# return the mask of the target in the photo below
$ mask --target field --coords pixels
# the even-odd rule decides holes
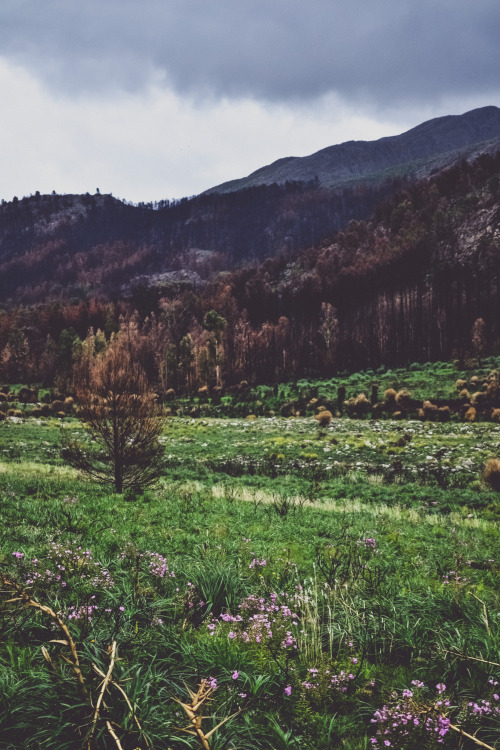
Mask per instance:
[[[499,496],[481,481],[485,460],[500,455],[500,424],[336,419],[322,430],[312,417],[199,418],[169,417],[163,437],[169,470],[153,491],[116,495],[79,477],[59,456],[60,432],[83,434],[78,419],[8,419],[0,424],[0,572],[4,575],[0,614],[0,748],[55,749],[86,747],[121,748],[299,749],[465,748],[500,746]],[[79,677],[71,644],[75,647],[81,671]]]

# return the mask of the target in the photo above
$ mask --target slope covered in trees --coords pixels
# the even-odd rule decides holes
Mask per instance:
[[[194,273],[170,277],[152,289],[149,279],[128,288],[127,295],[52,301],[41,304],[7,306],[0,317],[0,377],[12,381],[64,381],[90,327],[106,336],[121,327],[126,331],[137,358],[159,389],[191,390],[246,381],[265,382],[311,376],[330,376],[333,372],[463,356],[474,351],[472,328],[478,319],[484,320],[481,333],[483,351],[500,351],[500,154],[482,157],[472,164],[464,163],[401,190],[395,197],[379,205],[371,221],[351,221],[345,229],[291,257],[287,252],[229,271]],[[202,254],[191,258],[193,264],[204,262]]]
[[[107,195],[35,195],[0,204],[0,302],[32,304],[55,299],[87,300],[96,296],[113,301],[135,289],[157,289],[185,286],[185,281],[199,283],[216,272],[281,255],[290,258],[346,227],[350,220],[370,219],[378,202],[391,198],[397,191],[446,167],[495,151],[500,145],[500,109],[486,106],[460,116],[437,118],[398,136],[367,142],[351,142],[330,147],[303,159],[287,159],[258,171],[257,179],[237,181],[228,188],[221,186],[189,199],[133,206]]]
[[[108,195],[66,196],[32,196],[0,206],[0,300],[34,303],[50,299],[87,298],[94,294],[110,299],[120,296],[131,287],[146,283],[150,287],[160,287],[184,269],[205,278],[215,271],[233,268],[242,263],[283,252],[292,254],[311,245],[344,226],[352,218],[368,217],[373,211],[377,201],[390,195],[401,185],[401,181],[390,181],[377,187],[361,186],[331,192],[313,181],[309,183],[291,183],[251,188],[225,196],[204,195],[175,202],[130,206]]]

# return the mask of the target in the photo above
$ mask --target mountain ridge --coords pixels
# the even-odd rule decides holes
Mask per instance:
[[[132,205],[106,194],[65,195],[34,195],[0,204],[0,304],[31,304],[54,298],[86,298],[92,295],[116,299],[139,285],[146,295],[151,290],[199,283],[222,271],[228,271],[271,258],[295,259],[299,253],[348,228],[350,221],[370,219],[382,204],[402,190],[412,190],[425,172],[424,181],[445,170],[473,163],[473,157],[491,158],[500,148],[500,109],[489,106],[460,116],[448,116],[423,123],[407,133],[373,142],[353,141],[326,149],[327,155],[350,152],[349,164],[341,166],[343,184],[333,188],[323,186],[316,174],[310,179],[243,187],[226,193],[205,193],[178,201]],[[402,170],[394,166],[395,151],[414,157]],[[302,158],[289,157],[278,161],[285,170]],[[362,154],[376,145],[368,166]],[[483,140],[498,130],[499,135]]]
[[[223,183],[208,190],[203,194],[225,193],[266,184],[283,184],[289,181],[309,181],[316,178],[321,186],[331,188],[344,186],[357,179],[382,180],[389,170],[393,176],[409,174],[417,179],[428,176],[435,170],[464,158],[474,158],[484,150],[488,151],[500,147],[500,109],[491,105],[469,111],[461,115],[448,115],[426,121],[403,133],[393,136],[386,136],[373,141],[351,140],[324,148],[310,155],[302,157],[284,157],[258,169],[245,177]]]

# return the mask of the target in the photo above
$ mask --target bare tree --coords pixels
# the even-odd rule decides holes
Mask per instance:
[[[483,318],[477,318],[474,323],[472,330],[472,347],[478,359],[479,368],[481,366],[481,359],[485,349],[486,341],[486,325]]]
[[[87,431],[98,447],[88,446],[79,439],[69,439],[64,442],[62,456],[70,464],[102,484],[113,485],[118,493],[128,488],[139,489],[150,485],[162,474],[164,465],[164,450],[159,440],[163,427],[163,421],[159,415],[155,394],[150,389],[144,372],[137,363],[133,362],[126,343],[118,336],[112,340],[106,351],[96,356],[88,355],[75,372],[75,391],[79,408],[79,414]]]
[[[331,375],[334,369],[336,354],[339,342],[339,323],[336,309],[329,303],[323,302],[321,306],[321,322],[319,332],[324,341],[325,347],[325,356],[324,360],[325,366],[325,371],[327,375]]]

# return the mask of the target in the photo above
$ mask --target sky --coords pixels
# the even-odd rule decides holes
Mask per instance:
[[[433,117],[461,113],[486,105],[500,106],[500,0],[210,0],[0,0],[0,200],[35,193],[94,193],[96,189],[136,203],[194,195],[223,182],[241,177],[284,156],[303,156],[346,140],[370,140],[397,134]]]

